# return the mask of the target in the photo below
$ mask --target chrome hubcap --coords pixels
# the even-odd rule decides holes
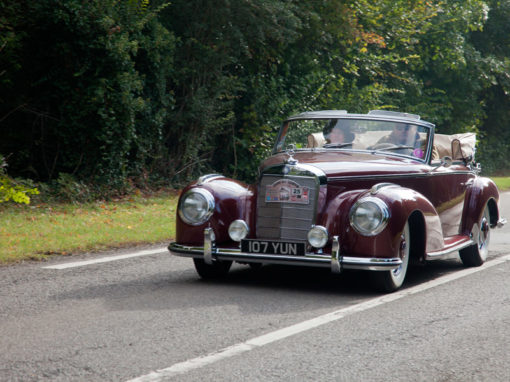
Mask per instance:
[[[489,232],[490,228],[487,219],[484,217],[481,222],[480,232],[479,237],[480,237],[479,241],[479,245],[481,249],[482,248],[486,245],[487,240],[489,236]]]
[[[480,257],[484,260],[487,258],[488,252],[488,248],[490,240],[490,228],[489,213],[488,208],[486,208],[482,217],[480,223],[479,227],[474,226],[477,230],[474,236],[477,240],[477,244]]]
[[[405,235],[403,234],[401,237],[399,251],[399,256],[402,261],[402,264],[397,268],[393,270],[393,276],[396,280],[401,275],[404,265],[407,261],[407,255],[408,257],[407,250],[407,244]]]

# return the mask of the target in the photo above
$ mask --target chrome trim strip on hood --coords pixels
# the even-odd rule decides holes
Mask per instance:
[[[279,175],[284,176],[288,175],[293,176],[311,176],[315,177],[318,181],[318,185],[327,185],[327,177],[324,171],[319,168],[312,165],[298,163],[296,164],[279,164],[270,166],[265,168],[261,170],[259,178],[263,175]]]

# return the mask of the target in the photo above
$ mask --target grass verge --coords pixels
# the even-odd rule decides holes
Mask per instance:
[[[492,177],[491,179],[495,182],[497,186],[500,191],[506,191],[510,190],[510,177]]]
[[[20,206],[16,205],[1,205],[0,210],[0,264],[4,264],[26,260],[41,260],[50,255],[57,254],[66,255],[78,252],[100,250],[144,243],[166,242],[175,236],[175,220],[177,193],[147,197],[135,196],[112,202],[98,202],[79,205],[61,204]]]

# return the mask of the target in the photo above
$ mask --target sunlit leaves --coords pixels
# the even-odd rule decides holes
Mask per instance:
[[[40,193],[36,188],[32,187],[28,187],[10,178],[7,174],[6,170],[7,164],[5,160],[1,154],[0,157],[0,203],[11,201],[15,203],[24,204],[30,204],[30,195],[36,195]]]

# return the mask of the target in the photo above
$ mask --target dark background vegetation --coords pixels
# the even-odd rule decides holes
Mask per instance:
[[[477,156],[486,174],[510,170],[510,140],[510,0],[319,0],[315,1],[285,0],[0,0],[0,161],[11,178],[23,178],[25,183],[56,189],[65,196],[87,199],[126,192],[135,187],[177,186],[205,172],[212,170],[252,182],[260,159],[268,154],[281,120],[294,113],[316,109],[342,109],[363,113],[373,108],[413,112],[436,124],[440,133],[475,131],[480,137]]]

